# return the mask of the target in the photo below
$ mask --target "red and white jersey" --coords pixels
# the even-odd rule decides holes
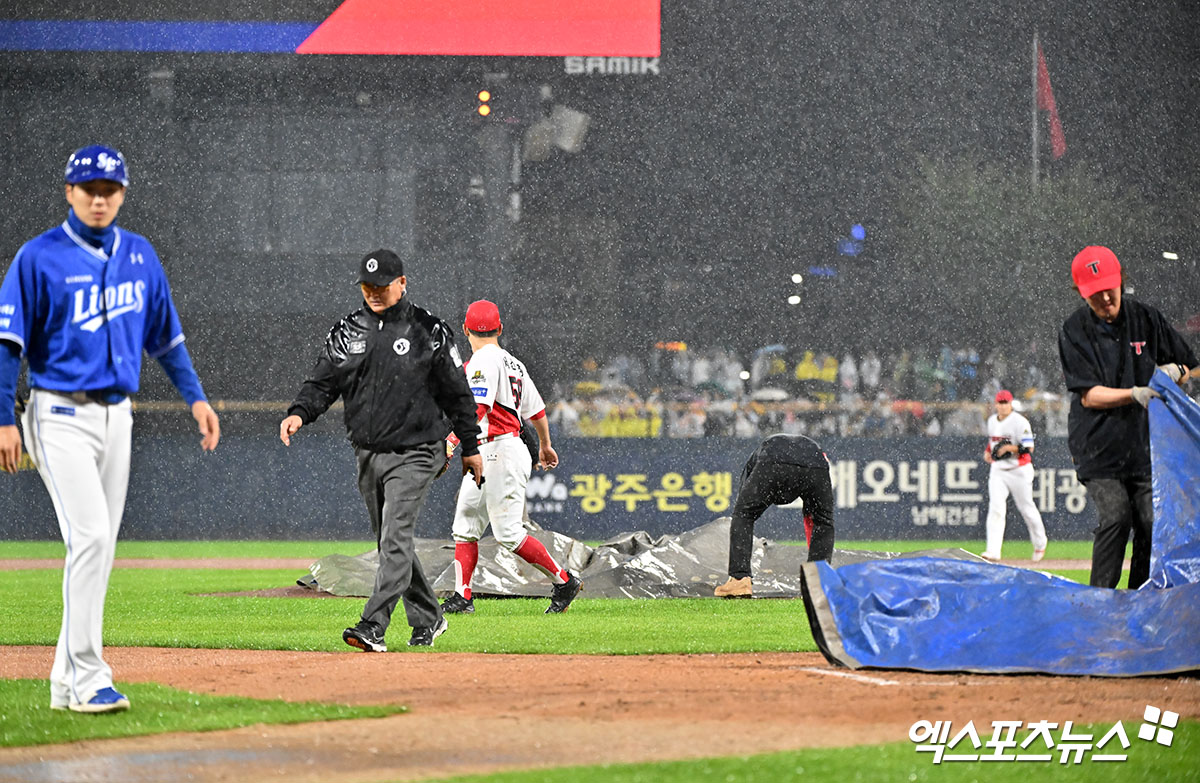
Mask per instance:
[[[507,434],[519,435],[522,421],[538,418],[545,415],[545,404],[524,364],[498,345],[488,343],[475,352],[465,366],[468,383],[477,405],[482,442]]]
[[[995,413],[987,419],[988,444],[987,448],[989,452],[999,441],[1006,440],[1014,445],[1032,448],[1034,444],[1034,437],[1030,424],[1026,418],[1013,411],[1002,422]],[[1014,458],[1010,457],[992,462],[993,469],[1010,470],[1031,463],[1031,454],[1026,453]]]

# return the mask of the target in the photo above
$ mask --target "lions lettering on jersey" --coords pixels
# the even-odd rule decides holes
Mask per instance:
[[[94,332],[104,323],[131,312],[142,312],[145,305],[146,283],[142,279],[106,287],[103,294],[103,309],[100,305],[100,287],[93,284],[88,290],[76,289],[74,296],[74,313],[72,319],[72,324],[81,324],[83,331]]]
[[[57,391],[103,389],[137,393],[143,352],[156,359],[183,342],[184,337],[162,266],[151,244],[142,236],[116,228],[111,254],[90,245],[65,222],[22,245],[0,285],[0,338],[17,344],[28,358],[30,386]],[[22,291],[46,292],[38,297],[24,296]]]

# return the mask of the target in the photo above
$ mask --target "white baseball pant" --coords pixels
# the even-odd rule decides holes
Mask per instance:
[[[483,473],[485,480],[482,487],[477,487],[471,475],[464,476],[458,497],[452,532],[455,541],[477,541],[490,523],[497,542],[511,551],[521,544],[526,535],[523,523],[523,516],[526,499],[526,488],[532,469],[532,459],[523,441],[517,436],[503,436],[495,441],[479,444],[484,466]]]
[[[63,617],[50,679],[52,707],[88,702],[98,690],[113,686],[111,669],[103,658],[102,633],[105,598],[126,497],[130,462],[132,413],[129,399],[110,406],[94,402],[79,403],[67,396],[35,389],[22,419],[26,446],[53,501],[66,550],[62,586]]]
[[[1043,551],[1048,543],[1042,518],[1033,497],[1032,489],[1034,470],[1031,463],[1011,469],[991,468],[988,484],[989,496],[989,505],[986,523],[986,537],[985,556],[995,559],[1000,559],[1006,523],[1006,511],[1008,496],[1012,496],[1014,504],[1024,520],[1034,549]]]

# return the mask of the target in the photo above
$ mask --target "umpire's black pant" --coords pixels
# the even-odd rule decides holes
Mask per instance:
[[[1153,519],[1152,480],[1149,476],[1119,479],[1089,479],[1083,482],[1098,512],[1098,525],[1095,529],[1091,573],[1089,582],[1091,586],[1116,588],[1120,579],[1126,546],[1132,533],[1133,543],[1128,587],[1135,590],[1149,579]]]
[[[811,517],[813,526],[808,552],[808,561],[830,560],[834,544],[833,512],[834,498],[828,466],[817,468],[771,462],[759,458],[749,474],[744,476],[734,505],[730,529],[729,574],[731,578],[738,579],[751,576],[751,561],[754,524],[769,506],[789,504],[799,497],[803,501],[804,513]]]
[[[366,506],[372,530],[376,537],[379,561],[373,592],[362,611],[362,618],[385,632],[397,602],[403,597],[408,623],[413,628],[433,626],[440,621],[441,613],[436,597],[416,555],[414,545],[415,524],[431,485],[445,458],[440,442],[416,446],[399,453],[379,453],[357,448],[358,487]]]

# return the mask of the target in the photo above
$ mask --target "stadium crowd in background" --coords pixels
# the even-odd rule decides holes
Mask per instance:
[[[882,358],[872,349],[859,356],[845,350],[841,355],[809,349],[791,353],[782,345],[763,347],[746,363],[725,349],[693,350],[680,343],[665,343],[645,357],[621,354],[602,364],[592,357],[584,361],[576,378],[557,385],[550,411],[551,423],[566,437],[722,437],[759,438],[776,433],[825,436],[982,435],[991,400],[1001,387],[1015,390],[1015,405],[1044,435],[1059,436],[1066,434],[1066,396],[1059,378],[1040,367],[1045,346],[1029,345],[1026,362],[1010,362],[1003,352],[943,346],[936,351],[904,349]]]

